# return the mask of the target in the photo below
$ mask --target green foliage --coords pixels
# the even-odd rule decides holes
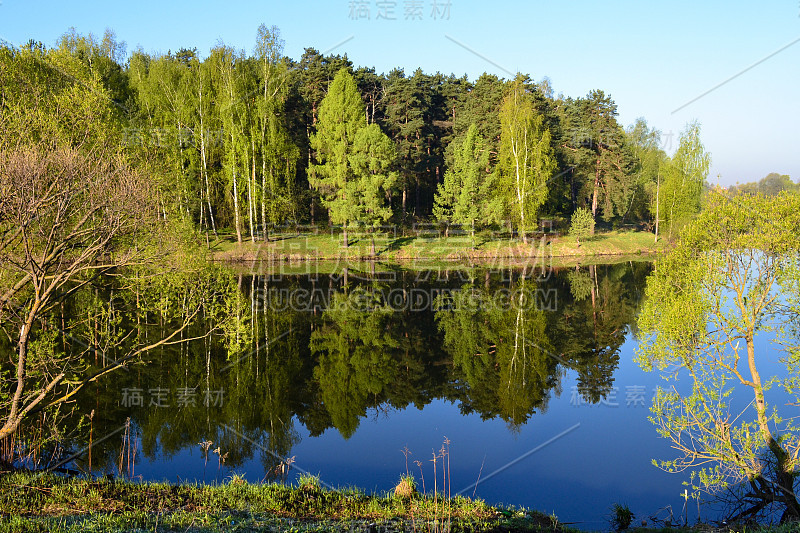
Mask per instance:
[[[321,163],[310,168],[310,183],[321,192],[324,206],[330,210],[331,221],[335,223],[346,223],[353,219],[350,209],[350,204],[345,191],[349,182],[353,181],[354,177],[349,158],[353,152],[353,144],[359,131],[367,126],[362,102],[352,75],[345,69],[341,69],[331,83],[327,94],[320,107],[317,132],[310,140],[312,148],[316,151],[316,157]]]
[[[591,129],[591,142],[595,155],[594,167],[595,173],[592,185],[592,214],[596,219],[598,207],[602,205],[602,218],[607,221],[615,217],[621,217],[626,213],[630,203],[629,199],[633,193],[633,181],[625,169],[626,163],[623,149],[624,137],[622,129],[616,122],[617,107],[613,100],[602,91],[591,91],[588,96],[586,114],[589,118]]]
[[[661,148],[661,131],[649,128],[644,118],[638,118],[633,126],[626,131],[626,144],[631,152],[632,158],[631,171],[635,176],[635,186],[628,211],[629,219],[638,220],[651,220],[656,217],[655,204],[660,185],[660,173],[664,167],[667,156]]]
[[[756,511],[772,498],[792,517],[799,512],[792,483],[800,465],[793,452],[800,444],[800,429],[789,419],[783,419],[767,400],[766,391],[778,383],[780,390],[769,394],[797,403],[796,389],[791,386],[797,369],[786,359],[786,372],[792,377],[783,383],[774,375],[763,375],[764,359],[772,354],[763,337],[775,336],[771,347],[780,353],[797,342],[791,340],[797,332],[783,324],[797,324],[797,308],[782,304],[787,290],[796,284],[798,243],[796,236],[800,228],[800,197],[784,194],[772,199],[740,196],[731,198],[712,192],[707,209],[682,232],[677,247],[660,261],[648,282],[645,303],[639,317],[640,343],[637,362],[646,370],[657,368],[673,376],[687,376],[692,390],[659,390],[651,417],[662,436],[670,439],[679,453],[678,458],[659,463],[667,471],[697,470],[694,489],[715,492],[743,481],[762,488],[751,500]],[[753,396],[752,409],[740,414],[731,404],[731,395],[735,388]],[[775,467],[764,468],[765,461]]]
[[[584,99],[554,98],[548,80],[536,83],[524,74],[509,83],[485,73],[472,82],[465,77],[395,69],[383,75],[368,67],[356,68],[346,57],[325,55],[309,47],[298,61],[285,57],[279,28],[261,23],[250,55],[221,42],[205,54],[189,46],[167,54],[125,53],[125,46],[109,31],[100,39],[70,31],[50,50],[35,44],[19,49],[0,47],[5,111],[0,144],[45,139],[51,143],[122,153],[147,175],[164,218],[185,218],[203,231],[233,228],[237,240],[268,238],[272,225],[319,220],[320,195],[334,222],[359,220],[369,226],[386,221],[389,211],[403,224],[434,218],[493,224],[507,221],[532,230],[538,213],[568,217],[575,205],[590,205],[596,219],[631,221],[646,219],[652,201],[652,150],[628,141],[648,139],[647,127],[627,138],[617,123],[615,102],[601,91],[591,91]],[[352,119],[362,126],[375,125],[392,141],[394,152],[380,151],[380,171],[371,170],[363,185],[346,192],[343,183],[361,179],[353,174],[349,155],[330,151],[332,122],[322,107],[340,69],[353,73],[349,89]],[[477,189],[469,192],[485,213],[464,215],[464,199],[456,185],[475,181],[471,167],[479,163],[487,170]],[[472,125],[476,127],[483,160],[457,157]],[[353,196],[366,202],[350,214],[343,198]],[[521,133],[532,134],[513,150]],[[519,95],[510,105],[507,94]]]
[[[494,193],[494,175],[490,172],[488,144],[479,133],[477,126],[472,124],[463,138],[457,138],[453,166],[445,172],[443,183],[439,185],[435,199],[433,213],[437,220],[454,224],[473,225],[483,225],[494,222],[498,222],[500,218],[497,214],[497,200]]]
[[[407,76],[402,69],[394,69],[386,77],[385,85],[386,117],[387,130],[395,144],[398,156],[397,163],[400,173],[398,186],[403,192],[403,199],[401,205],[401,215],[405,219],[407,208],[407,196],[414,187],[418,190],[424,177],[426,154],[432,132],[430,127],[429,106],[426,100],[428,93],[423,73],[419,69],[411,76]]]
[[[178,207],[175,215],[192,219],[202,228],[216,230],[218,222],[235,226],[239,241],[247,231],[253,239],[258,229],[296,217],[298,200],[296,173],[300,151],[290,134],[287,110],[290,91],[288,68],[282,57],[283,44],[278,30],[262,25],[259,29],[253,58],[222,44],[213,48],[205,60],[199,61],[195,50],[182,50],[175,54],[151,56],[138,52],[131,57],[128,67],[131,87],[137,96],[130,118],[129,138],[131,149],[140,151],[146,161],[158,160],[149,170],[156,176],[160,194],[170,199],[167,204]]]
[[[455,136],[463,136],[474,123],[478,129],[478,134],[487,141],[490,152],[496,154],[498,148],[501,135],[501,127],[499,117],[500,108],[504,98],[505,86],[504,81],[492,74],[482,73],[473,84],[466,85],[463,89],[469,89],[457,109],[453,125]],[[496,155],[492,158],[496,163]]]
[[[387,204],[388,193],[392,190],[397,180],[397,173],[391,170],[395,155],[394,145],[388,137],[382,133],[377,124],[370,124],[357,132],[350,161],[355,179],[347,189],[347,195],[353,208],[353,219],[371,226],[376,226],[389,220],[392,215],[391,206]]]
[[[658,207],[659,217],[665,224],[670,237],[677,235],[679,230],[700,212],[703,188],[707,177],[711,162],[710,156],[706,151],[700,140],[700,125],[695,121],[686,126],[680,137],[678,149],[671,159],[664,164],[658,197],[659,201]]]
[[[635,516],[626,504],[614,503],[611,509],[612,515],[611,514],[610,524],[614,531],[622,531],[629,528]]]
[[[118,111],[106,88],[87,64],[92,58],[73,55],[65,45],[53,50],[0,48],[0,77],[3,87],[3,110],[0,122],[0,149],[9,149],[24,146],[43,145],[52,150],[60,148],[94,151],[101,155],[110,157],[117,154],[121,148],[122,130]],[[99,50],[92,50],[91,55],[99,55]]]
[[[767,196],[773,196],[778,194],[783,191],[794,192],[800,191],[800,185],[792,181],[790,176],[772,172],[757,182],[741,184],[729,187],[730,192],[738,192],[746,194],[761,194]]]
[[[575,237],[576,241],[580,244],[581,239],[586,239],[594,234],[595,221],[590,211],[585,208],[578,208],[573,214],[571,219],[569,233],[571,236]]]
[[[396,175],[389,170],[394,158],[394,150],[391,142],[375,124],[367,125],[362,101],[354,79],[346,68],[338,72],[321,104],[317,132],[310,141],[320,163],[311,167],[310,184],[320,192],[323,204],[329,211],[330,220],[335,223],[346,225],[354,221],[378,224],[391,217],[391,209],[385,205],[387,193],[396,181]]]
[[[600,90],[593,90],[585,97],[576,99],[568,98],[559,105],[561,137],[559,144],[562,149],[562,157],[568,166],[566,170],[572,177],[569,194],[572,205],[584,205],[589,207],[595,220],[601,217],[607,221],[628,216],[637,192],[637,173],[634,168],[631,151],[626,145],[626,136],[617,121],[617,106],[613,99]]]
[[[498,188],[503,199],[505,212],[516,222],[523,234],[536,225],[538,211],[547,197],[547,182],[554,173],[556,165],[551,145],[551,134],[544,122],[542,115],[534,109],[532,95],[526,91],[519,76],[509,86],[500,111],[501,135],[497,172]]]
[[[283,43],[278,27],[261,24],[258,29],[254,58],[258,61],[258,98],[255,105],[255,118],[251,124],[251,140],[254,135],[260,141],[253,155],[256,160],[260,159],[261,181],[254,180],[253,188],[257,197],[253,202],[260,203],[262,225],[282,223],[288,219],[298,219],[298,195],[296,179],[296,169],[301,150],[292,139],[286,113],[289,99],[288,66],[283,60]],[[259,167],[258,162],[254,161],[251,167]]]

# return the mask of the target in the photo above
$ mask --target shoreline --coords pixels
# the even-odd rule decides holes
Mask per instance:
[[[217,240],[210,249],[210,259],[215,262],[238,266],[258,264],[262,267],[298,264],[353,263],[396,265],[402,267],[423,268],[428,265],[455,267],[502,267],[507,268],[576,266],[586,264],[612,263],[631,260],[653,260],[669,249],[670,245],[664,239],[654,244],[652,234],[643,232],[608,232],[579,244],[570,238],[560,237],[542,238],[535,245],[505,240],[488,240],[477,243],[466,237],[398,237],[390,240],[376,241],[373,255],[371,240],[355,237],[347,248],[342,247],[338,237],[321,234],[295,234],[275,237],[269,241],[246,241],[239,244],[230,240]]]
[[[234,531],[377,533],[426,532],[514,533],[523,532],[554,533],[581,533],[574,526],[581,523],[561,523],[557,516],[529,509],[486,504],[483,500],[457,496],[447,499],[442,491],[437,494],[400,491],[401,481],[396,488],[385,493],[369,493],[357,488],[322,488],[316,476],[301,476],[296,485],[276,482],[249,483],[234,473],[221,484],[139,482],[108,476],[96,478],[58,476],[48,472],[6,472],[0,472],[0,533],[35,532],[67,533],[106,532],[155,532],[214,533]],[[697,533],[744,531],[733,524],[716,526],[702,522],[685,526],[664,520],[638,525],[636,520],[622,530],[643,533]],[[754,533],[786,533],[797,530],[791,525],[746,525]],[[609,531],[614,525],[613,516],[609,514]]]
[[[552,533],[573,531],[560,523],[556,517],[526,509],[487,505],[483,500],[460,497],[446,498],[441,492],[436,495],[394,491],[370,494],[355,488],[324,489],[315,476],[301,476],[296,486],[274,482],[250,483],[233,474],[222,484],[136,482],[108,477],[95,478],[57,476],[51,473],[2,472],[0,476],[0,532],[23,531],[51,531],[55,533],[94,531],[178,531],[200,533],[223,531],[301,531],[384,532],[419,531],[522,532],[533,531]]]

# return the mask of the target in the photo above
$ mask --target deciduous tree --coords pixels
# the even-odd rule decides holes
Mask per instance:
[[[534,110],[532,98],[525,90],[519,78],[511,82],[500,110],[501,134],[499,161],[497,166],[499,186],[505,196],[507,212],[517,223],[523,238],[523,242],[527,243],[526,233],[536,218],[537,212],[547,197],[547,183],[557,166],[552,152],[550,132],[544,124],[542,116]]]
[[[687,223],[700,212],[703,187],[709,171],[711,160],[710,154],[706,151],[700,139],[700,125],[695,121],[686,126],[680,137],[678,150],[666,164],[658,195],[658,202],[657,209],[660,217],[666,224],[670,237],[676,235],[679,229]]]
[[[696,469],[695,488],[717,493],[731,486],[741,488],[739,518],[756,513],[776,503],[782,510],[784,519],[800,518],[800,509],[795,490],[796,477],[800,471],[800,429],[791,418],[781,418],[784,404],[797,405],[797,331],[786,326],[798,323],[799,309],[786,303],[795,301],[791,289],[797,286],[800,219],[800,197],[784,194],[774,199],[738,196],[731,199],[713,192],[708,208],[682,232],[677,247],[658,263],[647,284],[645,302],[640,315],[638,361],[645,370],[659,369],[670,376],[688,379],[689,390],[679,384],[658,391],[652,412],[659,433],[670,440],[679,457],[660,462],[661,467],[672,472]],[[780,372],[789,374],[788,381],[768,370],[770,363],[784,361]],[[736,401],[745,398],[744,409]]]

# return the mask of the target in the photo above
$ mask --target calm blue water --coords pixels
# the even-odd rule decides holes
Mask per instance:
[[[450,492],[479,497],[490,503],[522,506],[557,515],[562,522],[570,522],[583,529],[607,529],[610,507],[615,503],[628,504],[638,520],[655,515],[665,519],[669,505],[677,518],[683,507],[684,476],[666,473],[651,464],[654,458],[666,459],[672,457],[668,443],[659,437],[648,419],[654,388],[663,381],[657,374],[642,372],[634,361],[635,342],[626,330],[614,352],[619,356],[612,374],[612,391],[597,403],[587,402],[579,393],[578,372],[558,364],[555,371],[558,384],[547,392],[547,407],[537,407],[524,424],[509,423],[498,416],[482,419],[480,412],[462,413],[462,402],[433,393],[425,405],[395,408],[386,401],[365,408],[356,430],[346,439],[336,427],[329,427],[314,437],[295,414],[291,423],[295,443],[286,455],[295,457],[290,483],[302,470],[320,476],[321,481],[332,486],[356,486],[376,492],[391,490],[407,467],[402,448],[409,449],[408,471],[430,491],[433,487],[432,453],[440,449],[445,437],[450,440]],[[202,452],[196,442],[188,442],[168,458],[161,451],[149,456],[142,454],[135,466],[135,474],[151,480],[220,480],[233,473],[242,474],[251,481],[261,481],[265,477],[264,454],[256,450],[239,464],[219,469],[217,457],[211,453],[204,473]],[[561,308],[546,312],[561,315],[572,297],[563,272],[553,278],[552,286],[559,289]],[[236,419],[225,422],[234,432],[223,429],[232,439],[248,425]],[[626,276],[624,266],[596,273],[597,278]],[[632,278],[618,288],[637,292],[642,277]],[[240,414],[259,410],[258,400],[237,407]],[[697,519],[696,505],[690,501],[689,522]],[[420,313],[419,321],[435,321],[430,314]],[[439,463],[437,470],[440,491],[443,474]],[[413,461],[422,461],[421,470]],[[599,290],[596,306],[600,306]]]
[[[547,273],[474,270],[467,274],[398,272],[381,275],[243,276],[237,280],[242,297],[242,347],[230,354],[226,337],[218,336],[162,350],[153,361],[113,375],[79,397],[79,412],[95,410],[94,439],[119,429],[130,416],[133,446],[126,448],[119,433],[94,446],[93,469],[146,480],[220,482],[238,473],[254,483],[270,478],[280,458],[295,458],[287,483],[306,471],[332,487],[357,486],[367,491],[388,492],[407,471],[429,492],[434,486],[432,455],[449,438],[449,490],[496,504],[522,506],[553,514],[581,529],[607,529],[612,504],[627,504],[639,520],[682,516],[686,475],[664,473],[651,463],[676,457],[648,419],[654,387],[665,384],[658,373],[644,373],[634,361],[636,342],[631,333],[651,265],[645,263],[623,264],[553,270]],[[697,504],[690,499],[687,514],[690,524],[698,519]],[[442,459],[437,460],[437,488],[442,491]],[[773,359],[765,374],[779,371],[776,355]],[[207,457],[199,443],[211,441]],[[703,520],[716,517],[704,506]],[[734,401],[744,406],[751,400],[743,396]],[[86,469],[86,457],[75,464]]]
[[[607,529],[609,509],[615,502],[627,504],[638,518],[646,518],[670,504],[676,517],[683,507],[683,476],[664,472],[651,464],[652,458],[671,458],[670,446],[656,434],[654,427],[648,420],[651,391],[660,381],[656,375],[642,372],[633,361],[634,341],[624,343],[616,381],[618,406],[577,404],[571,396],[576,377],[567,373],[562,394],[552,398],[547,413],[538,414],[522,428],[510,429],[502,420],[482,421],[478,415],[463,416],[455,404],[439,400],[419,410],[413,407],[387,413],[371,411],[351,439],[345,439],[333,428],[315,438],[300,429],[301,442],[291,450],[299,467],[333,486],[357,486],[370,491],[389,491],[405,471],[404,446],[413,452],[409,459],[409,471],[420,479],[414,460],[423,460],[426,485],[432,484],[432,452],[439,449],[445,436],[450,440],[450,468],[453,493],[468,488],[463,494],[483,498],[486,502],[528,507],[557,515],[562,522],[573,522],[582,529]],[[150,480],[203,480],[203,456],[198,446],[192,446],[169,459],[142,460],[136,467],[136,474]],[[260,459],[252,459],[232,470],[255,482],[264,478]],[[646,407],[636,402],[626,406],[627,387],[646,387]],[[218,474],[213,454],[207,469],[207,482]],[[564,435],[505,469],[504,467],[566,431]],[[696,506],[690,505],[689,522],[696,520]],[[473,488],[480,472],[484,480]],[[501,471],[489,480],[485,477],[497,470]],[[232,472],[225,468],[223,477]]]

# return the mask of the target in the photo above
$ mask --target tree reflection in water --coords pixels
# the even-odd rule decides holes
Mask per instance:
[[[621,346],[630,330],[639,305],[650,263],[623,263],[555,270],[545,277],[539,272],[475,270],[464,271],[356,273],[303,276],[232,276],[239,295],[227,301],[228,311],[238,318],[223,330],[181,346],[165,346],[147,362],[108,377],[82,392],[66,425],[78,426],[93,409],[92,432],[95,438],[115,430],[129,417],[141,443],[140,453],[152,460],[167,460],[182,450],[195,449],[201,466],[205,457],[201,442],[228,455],[224,463],[227,471],[259,456],[266,476],[276,471],[298,443],[301,425],[314,437],[333,427],[346,439],[353,435],[368,412],[422,408],[438,398],[457,403],[463,414],[477,413],[483,419],[501,418],[513,432],[546,407],[552,396],[561,394],[561,383],[568,369],[577,373],[579,393],[586,402],[599,403],[612,389]],[[93,469],[115,471],[120,452],[119,439],[113,438],[93,445]],[[219,457],[208,451],[208,482],[219,468]],[[149,336],[158,336],[159,324],[140,324]],[[76,450],[86,443],[79,439],[61,444]],[[87,468],[86,456],[75,462],[76,467]],[[128,319],[135,321],[135,307]]]

